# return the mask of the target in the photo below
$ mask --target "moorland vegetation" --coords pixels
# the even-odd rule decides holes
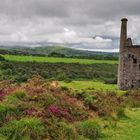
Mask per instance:
[[[28,79],[26,83],[17,84],[9,80],[4,80],[0,82],[0,139],[7,140],[35,140],[33,139],[40,140],[46,139],[53,140],[89,140],[108,139],[113,140],[115,131],[121,136],[118,131],[120,126],[125,122],[131,122],[131,117],[127,112],[127,110],[132,111],[133,108],[140,108],[140,90],[129,91],[123,95],[118,95],[114,92],[109,92],[96,91],[92,92],[84,91],[77,92],[65,87],[59,85],[59,82],[55,81],[51,82],[46,82],[41,76],[37,75],[33,75],[32,78]],[[140,124],[135,124],[135,130],[137,126]],[[139,138],[138,133],[135,138]],[[119,140],[120,137],[115,137]],[[125,121],[122,124],[121,121]],[[130,129],[134,129],[133,127]],[[135,111],[132,112],[135,113]]]

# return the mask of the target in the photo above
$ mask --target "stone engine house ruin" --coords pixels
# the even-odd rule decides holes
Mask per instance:
[[[133,88],[137,88],[140,87],[140,45],[133,45],[132,42],[131,38],[127,38],[127,21],[129,21],[125,18],[124,17],[121,21],[121,26],[120,43],[120,55],[119,60],[118,77],[118,85],[119,89],[124,90]]]

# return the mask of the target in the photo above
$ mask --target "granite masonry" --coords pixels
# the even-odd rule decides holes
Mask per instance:
[[[133,45],[132,42],[131,38],[127,38],[127,21],[129,21],[125,18],[124,17],[121,21],[121,26],[120,43],[120,53],[119,60],[118,77],[118,85],[119,89],[124,90],[130,89],[132,88],[136,88],[140,87],[140,45]]]

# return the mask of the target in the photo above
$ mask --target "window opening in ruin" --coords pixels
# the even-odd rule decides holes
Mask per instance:
[[[132,55],[132,58],[134,58],[134,55]]]
[[[125,84],[127,84],[127,80],[125,80]]]
[[[135,64],[137,63],[137,59],[134,58],[133,61],[134,65]]]

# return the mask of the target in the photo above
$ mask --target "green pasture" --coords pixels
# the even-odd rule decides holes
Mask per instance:
[[[102,140],[140,140],[140,108],[136,108],[138,109],[134,109],[128,110],[126,112],[126,116],[127,114],[128,118],[121,120],[117,123],[117,127],[115,128],[105,129],[105,134],[108,135],[107,137]]]
[[[48,57],[44,57],[34,56],[30,56],[14,55],[1,55],[7,60],[13,61],[28,62],[41,62],[56,63],[73,63],[88,64],[100,64],[104,63],[109,64],[116,64],[119,62],[116,60],[100,60],[84,59],[68,58],[64,58]]]
[[[127,92],[125,91],[118,90],[118,88],[116,84],[106,84],[100,81],[92,81],[88,80],[90,81],[76,81],[68,82],[60,81],[60,85],[66,87],[70,88],[74,90],[78,90],[79,91],[84,90],[93,91],[91,90],[96,91],[108,91],[115,92],[119,94],[123,94]]]
[[[113,84],[104,84],[103,82],[97,81],[77,81],[67,82],[69,83],[62,81],[59,83],[63,86],[65,86],[71,88],[75,90],[87,89],[98,90],[113,90],[111,91],[117,90],[117,85]]]

